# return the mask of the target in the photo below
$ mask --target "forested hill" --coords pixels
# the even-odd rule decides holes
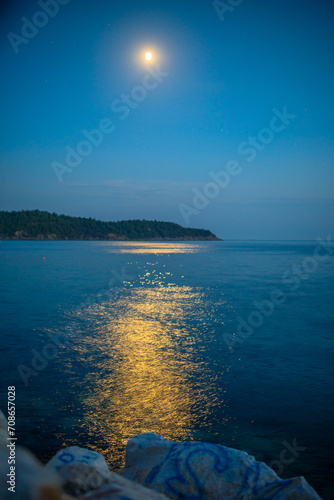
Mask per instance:
[[[114,222],[106,222],[88,218],[66,216],[37,210],[31,211],[20,211],[14,212],[0,211],[0,239],[31,240],[218,240],[218,238],[208,230],[185,228],[175,223],[143,220],[133,220]]]

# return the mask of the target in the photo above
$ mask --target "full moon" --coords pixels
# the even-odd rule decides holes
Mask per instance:
[[[146,57],[146,61],[150,61],[152,58],[152,54],[149,52],[147,52],[145,56]]]

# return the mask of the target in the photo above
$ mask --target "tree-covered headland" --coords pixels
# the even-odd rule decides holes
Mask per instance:
[[[100,221],[93,218],[74,217],[37,210],[25,211],[0,211],[0,239],[35,240],[219,240],[216,236],[208,230],[201,229],[185,228],[177,224],[168,222],[141,220],[132,220],[113,222]]]

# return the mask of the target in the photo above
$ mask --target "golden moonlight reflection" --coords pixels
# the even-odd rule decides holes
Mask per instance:
[[[206,247],[200,243],[196,242],[184,243],[158,242],[147,242],[127,241],[125,242],[98,242],[98,245],[104,247],[106,251],[110,253],[138,254],[152,254],[156,255],[167,254],[173,254],[177,253],[182,254],[190,254],[207,251]]]
[[[140,433],[153,432],[170,439],[192,439],[192,429],[210,429],[212,409],[220,409],[221,421],[228,420],[226,411],[228,406],[222,388],[219,397],[209,389],[215,382],[216,375],[212,371],[212,366],[200,355],[205,349],[202,339],[202,331],[198,330],[197,316],[203,318],[203,325],[210,321],[210,311],[201,309],[201,289],[183,286],[165,287],[116,288],[110,292],[110,297],[82,311],[72,319],[78,323],[77,337],[74,342],[75,360],[69,370],[74,374],[78,366],[82,367],[80,401],[83,414],[83,431],[91,447],[104,454],[110,466],[116,469],[124,463],[124,449],[128,439]],[[229,366],[218,365],[220,372],[229,372]],[[196,313],[194,317],[194,304]]]

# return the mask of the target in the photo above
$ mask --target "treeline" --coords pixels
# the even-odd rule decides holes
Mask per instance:
[[[57,239],[80,240],[98,239],[107,240],[164,239],[197,240],[217,240],[216,236],[208,230],[185,228],[175,223],[143,220],[133,220],[114,222],[105,222],[90,218],[74,217],[37,210],[30,211],[0,211],[0,239]]]

